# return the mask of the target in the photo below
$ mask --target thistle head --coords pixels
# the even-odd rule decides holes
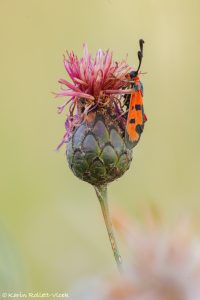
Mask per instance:
[[[71,80],[60,79],[61,91],[57,92],[55,97],[67,97],[66,102],[57,108],[60,114],[68,105],[68,112],[65,124],[66,131],[58,149],[66,142],[67,146],[66,154],[69,165],[75,175],[81,179],[97,186],[103,185],[120,177],[129,167],[132,157],[132,151],[131,147],[127,147],[125,136],[128,112],[127,97],[131,94],[133,90],[128,79],[133,68],[129,66],[126,60],[118,61],[113,61],[113,56],[111,50],[103,51],[99,48],[94,59],[88,51],[87,45],[85,43],[83,57],[79,59],[73,52],[67,54],[64,58],[64,66]]]

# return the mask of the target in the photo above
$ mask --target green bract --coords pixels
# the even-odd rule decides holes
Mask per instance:
[[[129,168],[132,158],[132,150],[127,149],[124,140],[120,127],[115,124],[109,116],[105,117],[103,114],[95,113],[90,121],[83,121],[74,131],[67,145],[67,149],[66,154],[69,165],[74,174],[79,178],[95,186],[99,186],[104,185],[122,176]]]

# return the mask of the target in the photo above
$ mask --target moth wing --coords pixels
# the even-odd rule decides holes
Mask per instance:
[[[142,133],[146,116],[144,114],[143,103],[142,94],[140,90],[136,91],[134,91],[131,96],[127,121],[125,136],[125,141],[128,148],[131,149],[136,146],[140,138],[141,134]]]

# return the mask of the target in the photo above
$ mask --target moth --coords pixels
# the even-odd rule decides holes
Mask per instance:
[[[147,120],[147,118],[144,112],[143,99],[143,87],[138,75],[141,66],[143,55],[143,46],[144,42],[141,38],[139,41],[140,49],[138,52],[139,65],[136,71],[131,71],[128,76],[127,80],[129,80],[132,89],[132,93],[126,97],[126,104],[128,107],[128,113],[126,126],[125,137],[126,144],[131,148],[133,148],[138,142],[142,133],[144,128],[144,124]]]

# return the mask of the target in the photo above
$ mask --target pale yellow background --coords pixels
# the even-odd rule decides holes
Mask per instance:
[[[0,230],[0,289],[39,291],[68,291],[76,280],[94,273],[99,275],[116,269],[102,219],[99,205],[91,186],[75,178],[67,166],[64,147],[58,154],[54,151],[64,132],[64,116],[57,116],[56,107],[63,99],[55,100],[50,93],[59,89],[57,80],[65,75],[62,58],[65,49],[74,50],[78,55],[82,55],[82,43],[86,41],[93,54],[100,48],[113,50],[115,59],[121,59],[128,53],[128,60],[131,65],[137,65],[138,39],[142,37],[145,41],[144,58],[142,70],[149,73],[142,77],[145,90],[145,108],[148,119],[141,141],[135,149],[133,163],[129,172],[121,179],[110,185],[110,206],[119,206],[136,218],[141,218],[143,207],[156,205],[169,222],[178,216],[187,212],[198,220],[200,209],[199,175],[200,171],[200,125],[199,118],[200,102],[199,95],[200,81],[200,2],[196,0],[123,0],[0,0],[0,82],[1,90],[0,133],[1,149]]]

